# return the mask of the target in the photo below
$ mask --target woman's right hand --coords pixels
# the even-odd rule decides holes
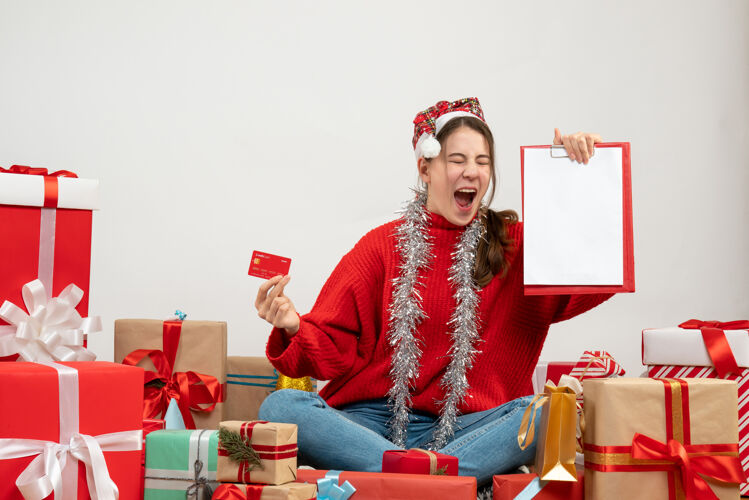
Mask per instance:
[[[285,329],[289,338],[298,332],[300,324],[300,319],[292,302],[283,292],[284,288],[290,280],[290,275],[283,276],[279,275],[268,280],[261,285],[255,302],[255,306],[258,312],[258,316],[264,319],[275,327]]]

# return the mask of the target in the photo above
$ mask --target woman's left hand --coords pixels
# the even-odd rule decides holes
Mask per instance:
[[[553,130],[555,134],[553,144],[558,145],[564,145],[566,151],[570,159],[579,163],[587,164],[589,160],[594,154],[595,149],[594,145],[603,141],[600,135],[593,133],[578,132],[570,135],[562,135],[557,127]]]

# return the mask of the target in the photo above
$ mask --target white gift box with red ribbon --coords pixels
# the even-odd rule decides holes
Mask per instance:
[[[7,172],[0,172],[0,204],[9,205],[40,207],[48,206],[50,201],[54,201],[54,206],[49,208],[58,208],[88,210],[95,210],[99,208],[99,180],[63,176],[57,177],[49,175]],[[49,195],[45,205],[45,193],[49,193],[50,189],[55,189],[50,183],[57,183],[56,192],[56,200],[49,200]]]
[[[697,329],[686,329],[674,326],[665,328],[646,329],[642,331],[642,365],[712,366],[713,363],[706,347],[701,330]],[[749,367],[749,331],[745,330],[723,330],[728,344],[736,362],[739,367]]]

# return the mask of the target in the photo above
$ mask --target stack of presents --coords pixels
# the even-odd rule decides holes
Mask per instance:
[[[458,476],[458,459],[425,450],[392,450],[383,456],[382,472],[326,471],[297,468],[297,426],[256,420],[258,407],[269,393],[289,387],[264,358],[227,357],[227,330],[224,322],[187,320],[180,314],[169,320],[120,319],[114,325],[115,362],[96,361],[86,346],[87,335],[102,330],[101,321],[88,313],[92,210],[97,209],[98,184],[69,173],[15,166],[0,172],[0,353],[0,499],[178,499],[219,500],[427,498],[476,499],[476,478]],[[691,320],[676,327],[642,331],[643,362],[648,368],[644,377],[626,377],[617,362],[605,351],[586,351],[578,361],[540,364],[535,375],[536,394],[518,431],[518,449],[537,441],[536,462],[530,474],[497,475],[493,479],[493,498],[729,499],[749,492],[746,476],[749,460],[746,418],[749,360],[749,322],[722,323]],[[294,380],[292,386],[315,390],[311,380]]]

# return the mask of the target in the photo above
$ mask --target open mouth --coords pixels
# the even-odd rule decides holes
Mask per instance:
[[[454,196],[456,202],[458,206],[461,210],[469,210],[472,206],[477,194],[477,190],[474,188],[463,188],[455,191]]]

